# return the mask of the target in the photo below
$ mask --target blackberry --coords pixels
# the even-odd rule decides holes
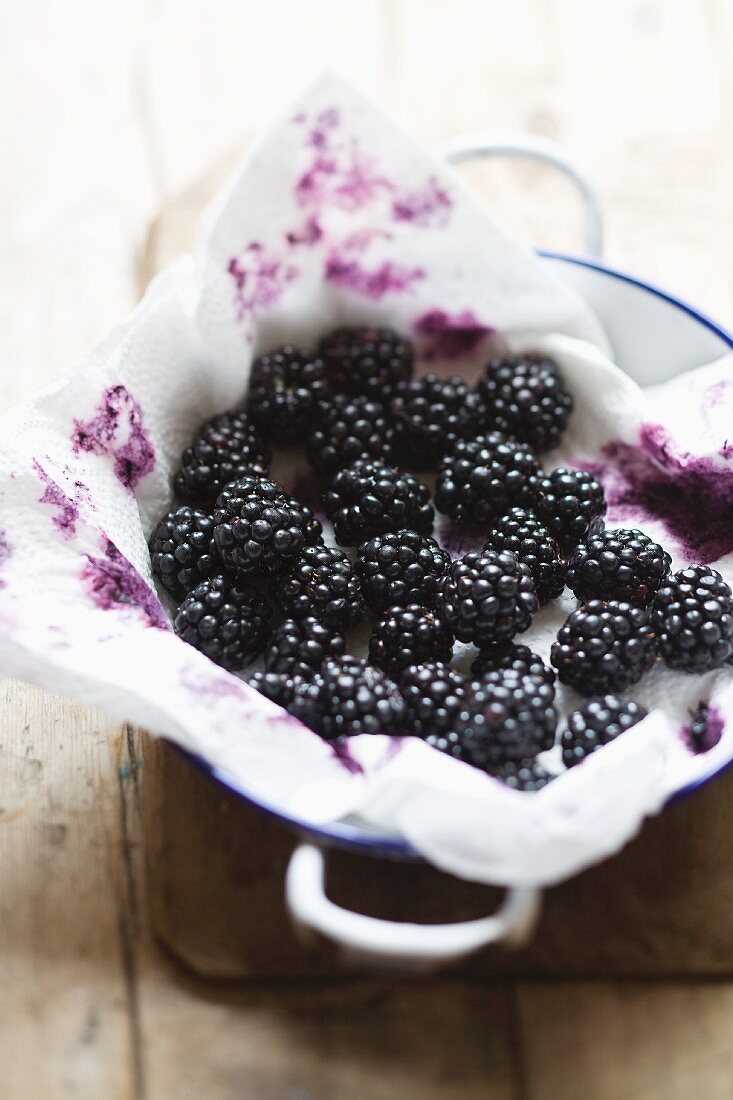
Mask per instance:
[[[471,675],[478,680],[488,673],[499,671],[514,671],[527,675],[535,675],[550,685],[554,685],[556,677],[555,672],[547,666],[541,657],[526,646],[513,644],[506,645],[493,645],[480,649],[471,666]]]
[[[441,548],[435,540],[416,531],[402,530],[375,536],[358,547],[355,566],[360,577],[365,600],[369,608],[377,614],[389,607],[411,604],[420,604],[425,607],[434,606],[440,589],[441,581],[451,561],[449,554]]]
[[[573,399],[564,386],[554,360],[538,355],[528,354],[493,360],[486,366],[484,374],[477,382],[477,393],[485,405],[489,421],[493,428],[526,444],[538,453],[550,450],[558,445],[573,408]]]
[[[551,662],[557,670],[560,681],[571,686],[582,695],[589,696],[624,690],[637,682],[654,664],[657,653],[657,639],[651,614],[648,610],[632,606],[628,602],[592,600],[572,612],[561,628],[551,650]]]
[[[537,759],[531,758],[517,763],[510,761],[492,771],[492,776],[511,789],[526,792],[535,792],[545,787],[554,778]]]
[[[431,374],[399,383],[392,398],[389,409],[394,425],[394,446],[396,458],[414,469],[436,469],[444,453],[460,438],[478,434],[479,424],[474,394],[464,380],[457,376],[444,379]]]
[[[397,685],[380,670],[364,660],[349,656],[336,660],[328,660],[324,663],[319,682],[322,705],[319,733],[328,740],[365,733],[401,734],[405,732],[405,705]]]
[[[564,765],[569,768],[579,763],[589,755],[608,743],[639,722],[647,715],[646,709],[633,701],[611,694],[607,694],[599,697],[590,699],[579,709],[569,715],[566,726],[561,735],[562,757]]]
[[[177,495],[186,501],[194,503],[213,503],[226,484],[247,474],[253,473],[264,474],[272,454],[271,448],[245,412],[227,412],[214,417],[202,426],[191,445],[183,451],[180,467],[174,477],[174,488]]]
[[[427,663],[412,665],[403,670],[399,683],[406,709],[406,728],[415,736],[424,738],[445,736],[451,732],[465,696],[465,685],[462,677],[445,663],[433,661]]]
[[[364,395],[383,401],[399,382],[411,378],[413,370],[413,347],[409,340],[388,329],[369,327],[340,328],[329,334],[321,341],[319,352],[326,365],[327,375],[334,392],[356,395]]]
[[[638,530],[612,529],[591,536],[575,549],[569,563],[567,583],[578,599],[584,601],[592,598],[621,600],[646,607],[669,574],[671,558],[660,545]]]
[[[345,652],[345,641],[342,635],[337,633],[318,618],[308,616],[301,619],[283,619],[275,630],[265,654],[265,667],[268,672],[283,674],[291,678],[307,678],[320,668],[326,658],[341,657]]]
[[[435,499],[438,510],[458,520],[480,526],[488,526],[513,506],[532,507],[541,477],[541,469],[534,456],[525,445],[514,441],[497,432],[491,432],[473,440],[459,440],[443,459],[436,481]]]
[[[437,661],[447,663],[451,660],[455,638],[451,630],[434,610],[427,609],[418,604],[394,607],[388,609],[376,625],[369,643],[369,654],[371,662],[379,667],[397,679],[405,668],[428,661]]]
[[[466,762],[491,773],[510,764],[518,765],[540,752],[551,748],[554,742],[557,719],[552,688],[541,679],[511,671],[488,673],[481,681],[471,684],[455,724],[457,755]]]
[[[359,460],[391,460],[394,431],[383,405],[365,396],[354,397],[338,393],[331,400],[322,402],[319,407],[317,424],[307,439],[306,451],[311,464],[322,477],[327,478]]]
[[[212,516],[198,509],[183,506],[161,518],[150,538],[149,545],[153,573],[164,587],[176,598],[181,598],[202,580],[215,574],[220,568],[212,550],[212,543],[214,523]]]
[[[508,641],[529,627],[533,614],[538,610],[538,602],[529,570],[511,551],[472,552],[453,562],[446,576],[439,605],[445,622],[461,642],[471,642],[479,648]]]
[[[381,462],[361,461],[338,473],[322,497],[326,513],[332,521],[336,540],[342,545],[353,546],[380,534],[407,529],[426,535],[432,530],[434,510],[430,502],[430,492],[426,485],[415,478]]]
[[[695,709],[690,711],[690,722],[683,726],[681,731],[688,749],[696,755],[708,752],[718,744],[723,733],[724,725],[722,717],[715,707],[711,706],[708,702],[701,700]]]
[[[321,719],[321,684],[317,675],[310,681],[276,672],[256,673],[249,681],[250,686],[295,717],[318,733]]]
[[[285,345],[256,359],[251,370],[248,401],[249,415],[258,428],[285,442],[299,441],[311,427],[318,404],[328,393],[325,365],[319,357],[306,349]]]
[[[599,482],[586,471],[559,467],[540,480],[534,510],[540,520],[565,551],[571,550],[590,535],[602,530],[606,504],[603,490]]]
[[[265,478],[244,477],[227,485],[217,499],[214,517],[214,542],[220,559],[228,569],[239,575],[246,575],[260,572],[271,574],[281,572],[295,560],[306,545],[314,543],[321,537],[321,526],[309,508],[288,496],[280,485]]]
[[[514,508],[496,523],[485,544],[484,550],[507,550],[516,554],[517,558],[529,568],[539,602],[541,606],[561,595],[564,589],[567,566],[561,557],[558,543],[548,532],[546,528],[532,513],[520,508]]]
[[[357,624],[363,619],[365,609],[359,581],[353,564],[346,554],[338,548],[319,545],[305,548],[294,562],[290,571],[284,578],[276,577],[272,583],[271,595],[287,615],[299,620],[314,616],[333,630],[344,630]]]
[[[733,593],[719,572],[706,565],[691,565],[675,573],[657,592],[652,606],[661,655],[669,668],[692,673],[700,673],[721,667],[733,654]]]
[[[230,671],[238,671],[258,657],[264,649],[269,633],[270,605],[251,584],[234,581],[220,575],[203,581],[184,598],[174,617],[174,628],[177,635],[203,653],[213,661]]]

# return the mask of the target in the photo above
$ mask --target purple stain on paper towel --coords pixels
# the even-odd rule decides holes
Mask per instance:
[[[12,556],[13,550],[6,533],[4,530],[0,529],[0,569],[1,571],[4,565]],[[0,575],[0,588],[5,587],[6,583],[4,579]]]
[[[447,190],[440,186],[436,178],[431,176],[422,187],[394,198],[392,205],[392,216],[395,221],[404,222],[423,228],[444,228],[449,220],[453,202]]]
[[[413,323],[413,333],[425,341],[422,351],[423,359],[458,359],[473,353],[496,330],[481,321],[469,310],[464,310],[454,314],[449,314],[440,309],[434,309],[421,314]]]
[[[419,268],[408,268],[392,261],[384,261],[375,268],[369,269],[351,255],[333,248],[325,260],[324,277],[327,282],[374,301],[379,301],[387,295],[410,292],[416,283],[425,278],[425,272]]]
[[[343,767],[351,774],[364,774],[364,768],[357,759],[353,756],[348,740],[330,743],[330,747],[334,756]]]
[[[385,195],[394,192],[394,185],[380,171],[376,160],[363,152],[357,140],[342,133],[340,115],[336,108],[329,108],[320,113],[313,121],[297,116],[294,121],[307,127],[304,145],[312,158],[297,180],[294,188],[296,200],[301,207],[317,209],[330,205],[349,212],[360,210]]]
[[[299,268],[278,255],[269,251],[259,242],[253,241],[248,244],[238,256],[231,257],[226,269],[235,284],[234,302],[236,321],[245,327],[247,340],[253,339],[253,323],[260,311],[277,303],[287,288],[299,274]]]
[[[730,383],[727,379],[724,379],[712,384],[704,390],[702,401],[702,407],[704,411],[708,411],[717,407],[725,400],[727,399]]]
[[[689,750],[696,755],[706,753],[716,746],[720,741],[725,728],[724,719],[717,708],[701,700],[695,710],[690,712],[690,721],[681,728],[680,732],[685,743]]]
[[[661,522],[678,545],[680,553],[687,560],[706,564],[715,561],[733,551],[733,467],[718,464],[708,457],[696,457],[678,448],[665,428],[658,424],[642,425],[636,446],[613,440],[601,449],[606,463],[601,465],[584,464],[603,484],[608,506],[608,520],[613,523],[640,521],[647,517]]]
[[[104,535],[103,556],[86,555],[86,562],[83,566],[81,576],[88,594],[99,610],[119,610],[125,607],[132,607],[143,612],[150,625],[161,629],[170,630],[169,620],[159,600],[140,574],[109,538]]]
[[[39,503],[51,505],[56,511],[52,521],[64,538],[69,539],[75,536],[80,513],[80,504],[84,503],[89,509],[94,510],[88,487],[80,479],[72,480],[72,472],[68,466],[63,471],[68,486],[64,488],[51,477],[38,460],[33,459],[33,467],[44,488],[43,494],[39,499]]]
[[[309,216],[301,226],[286,233],[286,240],[289,245],[294,246],[304,245],[307,246],[312,246],[318,243],[323,237],[323,231],[316,216]]]
[[[130,492],[154,469],[156,456],[152,441],[144,425],[144,417],[141,407],[124,385],[119,384],[105,390],[93,417],[86,421],[75,420],[72,441],[74,453],[83,452],[113,458],[115,477]]]
[[[231,699],[241,702],[248,702],[253,691],[235,677],[220,670],[215,670],[210,673],[205,669],[198,667],[187,665],[180,669],[179,676],[179,681],[182,687],[191,694],[207,702]]]

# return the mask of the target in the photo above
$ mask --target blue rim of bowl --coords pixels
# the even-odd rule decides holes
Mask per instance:
[[[230,773],[213,765],[196,755],[173,745],[193,766],[267,816],[294,831],[297,835],[320,844],[376,857],[413,862],[425,862],[425,858],[408,842],[398,837],[369,836],[363,827],[340,822],[317,825],[299,819],[254,796]],[[713,333],[729,348],[733,349],[733,335],[708,316],[679,298],[652,284],[592,258],[538,248],[537,253],[543,258],[561,261],[588,268],[627,283],[664,301],[683,312]],[[668,805],[694,792],[733,764],[732,758],[673,793],[667,801]]]

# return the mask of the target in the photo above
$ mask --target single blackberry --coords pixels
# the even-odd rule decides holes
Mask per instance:
[[[602,696],[590,699],[579,709],[569,715],[566,726],[561,735],[562,757],[564,765],[569,768],[579,763],[589,755],[608,743],[639,722],[647,715],[646,709],[635,702],[613,694],[607,694]]]
[[[471,642],[479,648],[506,642],[529,627],[533,614],[538,610],[538,603],[529,569],[511,552],[484,551],[484,553],[472,552],[453,562],[445,578],[439,608],[446,623],[460,641]]]
[[[484,374],[477,382],[477,393],[485,405],[490,425],[496,430],[525,443],[537,453],[550,450],[558,445],[573,408],[573,399],[565,388],[554,361],[541,355],[527,354],[492,360],[486,367]]]
[[[433,661],[410,666],[404,669],[398,683],[406,706],[406,729],[418,738],[445,736],[451,732],[465,696],[465,685],[461,675],[442,662]]]
[[[360,583],[353,564],[346,554],[338,548],[319,545],[304,548],[285,577],[277,577],[272,581],[271,595],[287,615],[300,620],[313,616],[333,630],[344,630],[357,624],[363,619],[365,609]]]
[[[467,690],[465,700],[454,726],[456,751],[454,755],[483,770],[493,773],[509,764],[518,764],[553,746],[557,721],[553,689],[542,679],[512,671],[488,673],[481,681],[472,683]]]
[[[322,683],[316,673],[310,681],[276,672],[256,673],[249,681],[250,686],[295,717],[316,732],[320,729],[322,700],[321,695]]]
[[[551,662],[557,670],[560,681],[569,685],[582,695],[589,696],[624,690],[637,682],[654,664],[657,653],[657,639],[651,614],[648,610],[632,606],[628,602],[592,600],[582,605],[570,614],[560,630],[551,650]]]
[[[336,660],[326,660],[320,674],[320,686],[322,709],[319,731],[328,741],[339,737],[366,733],[401,734],[405,732],[405,705],[397,685],[380,670],[364,660],[349,656]]]
[[[373,461],[360,461],[338,473],[322,497],[326,513],[332,521],[336,540],[342,545],[353,546],[380,534],[407,529],[426,535],[432,530],[434,515],[428,487],[411,475],[403,473],[385,463]]]
[[[499,671],[514,671],[527,675],[533,675],[542,679],[551,686],[555,683],[556,675],[553,669],[546,665],[542,658],[526,646],[512,643],[488,646],[480,649],[471,666],[471,675],[478,680],[488,673]]]
[[[558,467],[539,482],[534,510],[539,518],[564,551],[571,550],[590,535],[602,530],[606,504],[603,490],[599,482],[586,471]]]
[[[399,678],[403,670],[409,666],[431,661],[448,663],[452,657],[455,636],[439,615],[433,610],[415,604],[404,607],[397,606],[388,609],[376,625],[369,643],[370,660],[393,677]]]
[[[203,653],[213,661],[230,671],[238,671],[258,657],[264,649],[269,633],[268,621],[271,613],[270,605],[253,586],[220,575],[203,581],[184,598],[174,617],[174,628],[177,635]]]
[[[687,672],[700,673],[721,667],[733,654],[733,593],[719,572],[706,565],[692,565],[676,572],[657,592],[652,606],[661,656],[670,668]]]
[[[214,417],[201,427],[191,445],[183,451],[180,468],[174,477],[174,488],[177,495],[190,503],[212,503],[227,483],[250,473],[264,474],[273,451],[245,412],[227,412]]]
[[[320,668],[326,658],[341,657],[345,652],[345,641],[342,635],[337,633],[318,618],[308,616],[301,619],[285,619],[276,627],[265,654],[265,667],[268,672],[279,673],[292,678],[307,678]]]
[[[517,763],[510,761],[491,772],[492,777],[500,780],[503,784],[511,789],[526,792],[535,792],[545,787],[554,777],[537,759],[531,758]]]
[[[609,529],[591,536],[577,547],[570,559],[567,577],[568,586],[580,601],[596,598],[621,600],[646,607],[669,574],[671,557],[662,547],[640,531],[631,529]]]
[[[567,567],[561,556],[558,543],[548,532],[546,528],[532,513],[520,508],[515,508],[498,520],[484,546],[484,550],[511,551],[529,568],[539,602],[541,606],[560,596],[564,590]]]
[[[334,392],[371,397],[383,402],[399,382],[411,378],[413,370],[413,348],[411,342],[391,330],[369,327],[340,328],[329,334],[321,341],[319,352],[326,366],[328,378]]]
[[[436,481],[435,499],[438,510],[460,521],[480,526],[493,525],[495,520],[513,506],[532,508],[542,471],[534,456],[526,446],[509,439],[497,432],[490,432],[473,440],[459,440],[443,459]]]
[[[414,469],[436,469],[442,457],[458,439],[478,434],[480,423],[477,413],[476,396],[464,380],[456,376],[444,379],[431,374],[399,383],[392,398],[389,409],[394,425],[394,448],[397,459]]]
[[[359,460],[391,460],[394,430],[383,405],[365,396],[351,396],[337,393],[332,399],[320,403],[316,426],[308,437],[306,451],[311,464],[322,477],[327,478]]]
[[[681,732],[688,749],[696,755],[708,752],[718,744],[724,729],[724,721],[717,708],[702,699],[695,709],[690,711],[690,722],[683,726]]]
[[[227,485],[217,499],[214,515],[214,541],[219,557],[227,568],[238,575],[246,575],[260,572],[271,574],[281,572],[294,562],[305,546],[316,542],[321,536],[321,526],[309,508],[288,496],[280,485],[265,478],[244,477]]]
[[[256,359],[251,370],[248,401],[248,412],[254,424],[272,437],[286,442],[299,441],[311,427],[320,400],[326,397],[328,392],[325,365],[317,355],[305,349],[285,345]]]
[[[200,510],[187,506],[183,506],[161,518],[150,538],[149,544],[152,571],[164,587],[176,598],[181,598],[202,580],[214,574],[221,569],[214,555],[212,545],[214,522],[212,516]]]
[[[355,564],[367,605],[376,615],[391,606],[417,604],[427,607],[434,606],[441,586],[441,580],[451,562],[449,554],[441,548],[435,540],[416,531],[402,530],[379,535],[359,545]]]

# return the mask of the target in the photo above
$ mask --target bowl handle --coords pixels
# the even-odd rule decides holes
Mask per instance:
[[[538,890],[526,887],[510,887],[501,906],[494,915],[461,923],[420,925],[379,919],[344,909],[329,900],[325,892],[325,855],[321,849],[309,843],[302,843],[294,850],[286,874],[286,904],[298,931],[310,936],[315,932],[337,944],[342,954],[350,963],[393,970],[426,971],[453,962],[491,943],[518,946],[528,939],[539,913],[541,895]]]
[[[516,157],[535,160],[551,166],[565,174],[575,185],[583,200],[585,215],[583,236],[585,252],[588,256],[601,258],[603,246],[603,221],[601,201],[596,187],[583,170],[568,157],[561,145],[534,135],[521,133],[516,135],[498,136],[479,132],[443,142],[437,149],[438,154],[453,164],[486,157]]]

